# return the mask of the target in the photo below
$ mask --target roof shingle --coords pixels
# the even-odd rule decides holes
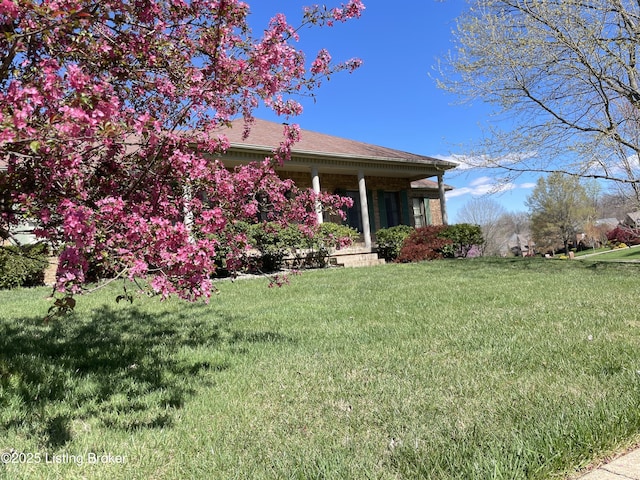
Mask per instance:
[[[444,169],[454,168],[457,164],[426,156],[334,136],[306,130],[300,130],[300,141],[293,146],[292,153],[310,153],[356,157],[403,162],[437,164]],[[257,119],[252,124],[249,136],[246,140],[242,140],[243,128],[243,122],[241,118],[232,122],[233,127],[223,131],[232,145],[246,147],[264,148],[270,150],[277,146],[283,138],[284,124]]]

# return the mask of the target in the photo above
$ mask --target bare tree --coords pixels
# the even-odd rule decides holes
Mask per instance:
[[[463,207],[457,218],[458,222],[479,225],[482,230],[484,244],[481,246],[483,255],[496,255],[499,251],[501,242],[499,237],[500,229],[500,220],[506,212],[504,208],[496,201],[487,197],[479,197],[466,203]]]
[[[441,66],[439,85],[469,101],[480,99],[496,106],[496,114],[506,114],[508,128],[492,127],[485,140],[471,156],[470,163],[485,167],[497,167],[511,175],[527,172],[559,172],[586,177],[611,180],[626,186],[640,202],[640,71],[638,67],[640,20],[640,3],[627,0],[473,0],[471,9],[459,19],[455,33],[455,50]]]
[[[603,194],[598,200],[598,210],[600,218],[616,218],[621,221],[627,213],[639,210],[640,206],[637,199],[631,196],[631,192],[627,189],[615,189]]]

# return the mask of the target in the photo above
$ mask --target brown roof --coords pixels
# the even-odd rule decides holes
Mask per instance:
[[[435,164],[441,169],[445,170],[454,168],[456,164],[430,157],[338,137],[306,130],[301,130],[300,139],[292,148],[292,154],[321,154],[335,156],[358,158],[364,158],[374,160],[386,160],[391,162]],[[245,140],[242,139],[243,127],[242,118],[232,122],[233,128],[223,131],[233,146],[271,150],[278,145],[283,138],[284,124],[258,119],[252,124],[249,137]]]
[[[440,170],[446,170],[456,167],[454,163],[394,149],[301,129],[300,141],[295,144],[292,150],[292,154],[326,155],[406,164],[420,164],[436,166]],[[257,119],[252,123],[249,137],[243,141],[242,136],[244,128],[242,118],[232,122],[233,128],[226,129],[222,132],[227,136],[233,147],[247,148],[269,152],[278,145],[283,138],[284,124]],[[0,158],[0,170],[7,169],[7,160]],[[419,188],[432,188],[438,184],[430,185],[415,185]]]
[[[438,190],[438,182],[427,179],[416,180],[411,182],[411,189],[433,189]],[[445,191],[453,190],[453,186],[445,185]]]
[[[427,179],[420,179],[422,180],[418,180],[411,182],[412,189],[413,188],[438,188],[438,186],[437,182]]]

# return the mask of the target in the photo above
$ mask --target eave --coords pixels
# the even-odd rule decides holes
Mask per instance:
[[[368,176],[403,178],[413,181],[442,174],[447,170],[455,168],[456,164],[435,159],[427,160],[428,157],[422,157],[418,160],[393,157],[375,157],[360,155],[306,151],[293,148],[290,160],[286,161],[278,170],[308,172],[311,166],[316,167],[320,173],[345,174],[354,174],[361,171]],[[229,149],[222,159],[226,165],[231,167],[253,161],[259,161],[272,155],[272,150],[263,146],[232,143]]]

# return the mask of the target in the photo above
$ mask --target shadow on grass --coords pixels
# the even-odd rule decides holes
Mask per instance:
[[[229,329],[233,319],[213,317],[212,310],[206,311],[207,306],[186,304],[180,313],[159,311],[152,314],[133,306],[126,308],[102,306],[83,319],[79,314],[44,325],[41,317],[12,320],[0,319],[0,432],[14,430],[19,436],[36,439],[42,447],[56,449],[69,442],[78,426],[97,422],[105,427],[128,430],[171,427],[176,410],[203,385],[214,384],[217,373],[229,368],[229,358],[247,349],[237,349],[237,343],[278,342],[291,340],[275,332],[234,332]]]

